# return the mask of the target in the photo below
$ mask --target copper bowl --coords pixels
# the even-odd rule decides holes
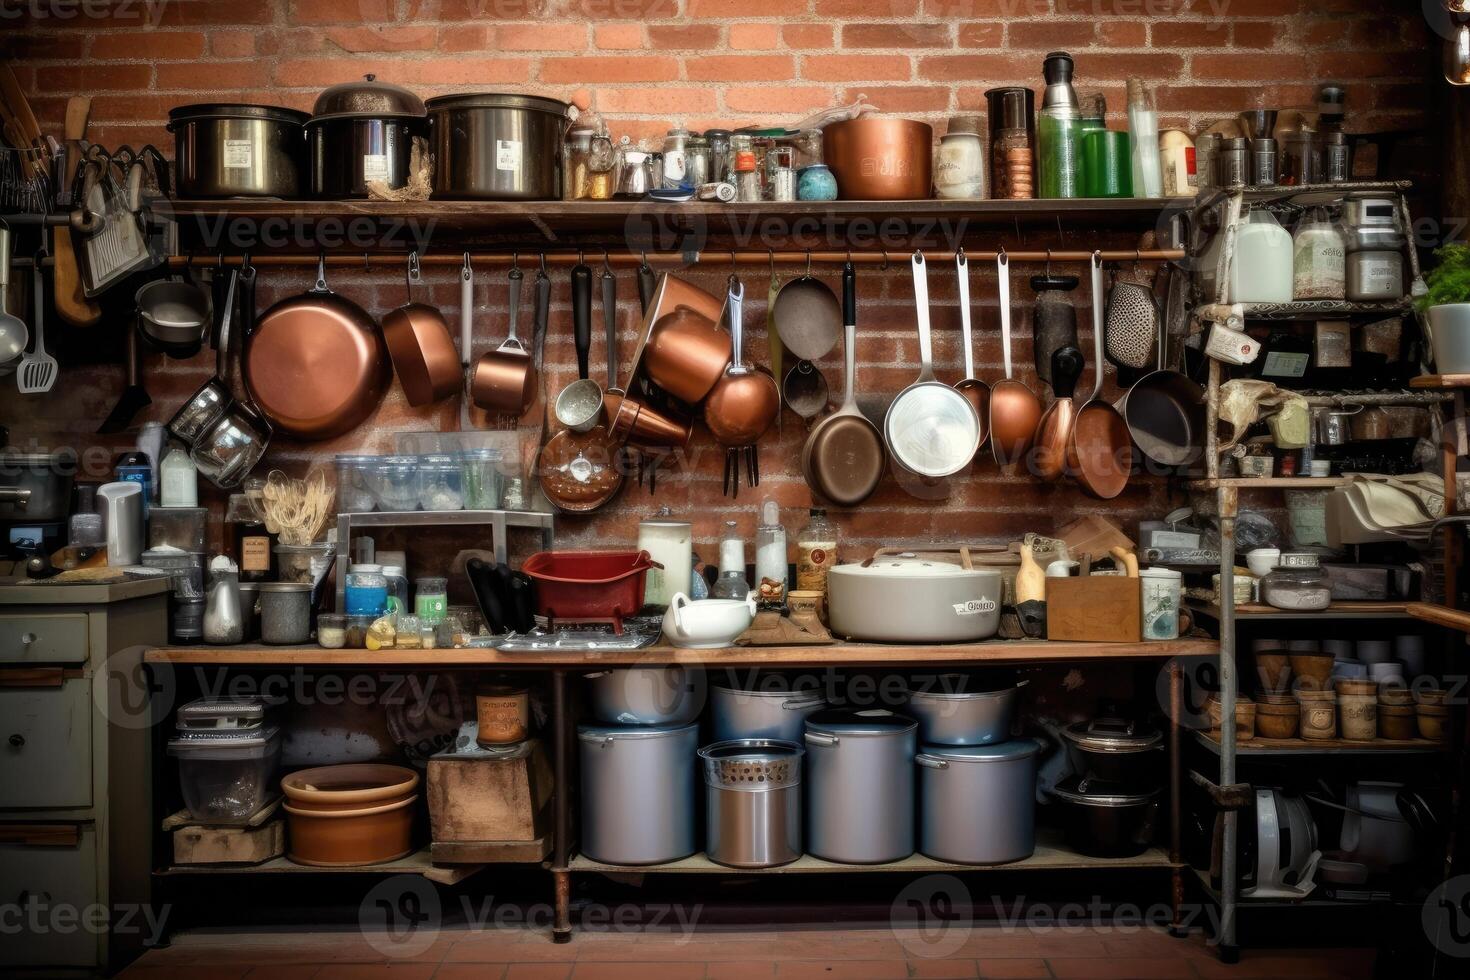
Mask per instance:
[[[932,178],[933,129],[929,124],[898,118],[870,115],[827,125],[823,130],[823,149],[825,161],[836,177],[840,199],[847,200],[901,200],[926,199],[931,196]]]
[[[365,804],[354,810],[306,810],[291,802],[285,803],[290,841],[289,859],[299,864],[323,867],[348,867],[383,863],[404,857],[413,851],[414,804],[418,797],[414,795],[380,804]]]
[[[462,385],[462,369],[448,324],[437,309],[421,303],[412,303],[391,311],[383,318],[382,329],[389,353],[408,402],[412,406],[422,406],[457,393]]]

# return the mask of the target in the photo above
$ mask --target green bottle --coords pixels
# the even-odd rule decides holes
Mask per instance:
[[[1039,177],[1038,198],[1075,198],[1081,196],[1080,175],[1080,107],[1071,83],[1073,72],[1073,60],[1067,52],[1052,52],[1045,57],[1043,70],[1046,83],[1042,106],[1038,114],[1037,140],[1038,144],[1037,157]]]

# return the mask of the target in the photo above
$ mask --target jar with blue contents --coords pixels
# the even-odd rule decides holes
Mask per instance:
[[[349,569],[345,590],[346,614],[350,616],[367,616],[380,617],[387,611],[388,581],[380,564],[354,564]]]

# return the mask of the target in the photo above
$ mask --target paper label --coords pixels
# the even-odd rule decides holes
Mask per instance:
[[[988,599],[972,599],[965,602],[952,604],[956,615],[969,616],[993,612],[997,608],[995,601]]]
[[[498,139],[496,143],[496,166],[498,170],[513,172],[519,172],[521,167],[522,151],[522,141]]]
[[[246,139],[225,139],[223,151],[223,166],[228,169],[251,169],[253,165],[253,141]]]
[[[364,154],[362,164],[364,180],[387,180],[389,175],[388,155],[384,154]]]
[[[249,572],[268,572],[270,568],[270,538],[266,536],[249,536],[241,539],[241,570]]]
[[[1287,352],[1273,352],[1267,355],[1263,363],[1262,374],[1280,377],[1303,377],[1310,363],[1310,355],[1305,353]]]

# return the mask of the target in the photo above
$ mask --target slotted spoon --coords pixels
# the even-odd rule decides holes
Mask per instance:
[[[35,307],[35,350],[25,353],[17,370],[18,391],[24,394],[47,393],[54,386],[58,373],[58,363],[46,350],[44,342],[43,310],[44,304],[42,265],[37,261],[33,268],[33,284]]]

